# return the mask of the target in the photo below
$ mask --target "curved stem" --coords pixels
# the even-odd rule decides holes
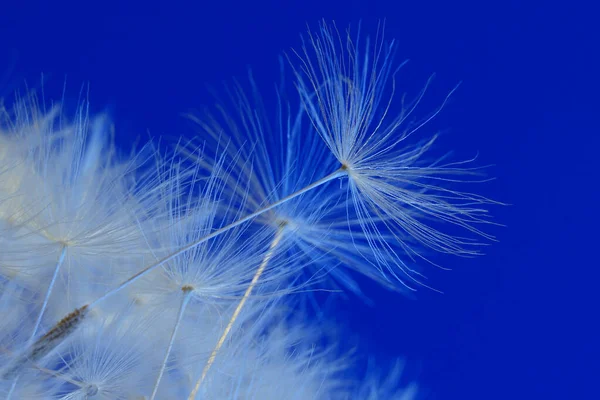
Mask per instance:
[[[275,252],[275,249],[278,245],[283,237],[284,230],[285,226],[280,226],[272,242],[268,251],[256,272],[250,284],[239,303],[218,342],[211,354],[207,363],[202,372],[201,376],[196,383],[195,387],[189,395],[188,400],[194,400],[199,389],[207,374],[214,362],[218,353],[223,345],[240,313],[252,292],[270,260],[271,260]]]

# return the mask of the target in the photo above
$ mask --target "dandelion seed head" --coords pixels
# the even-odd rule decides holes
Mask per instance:
[[[333,338],[323,334],[325,322],[312,323],[301,311],[305,298],[290,295],[323,287],[363,294],[355,276],[361,274],[392,290],[424,286],[418,261],[428,261],[429,250],[467,257],[479,254],[482,239],[494,239],[480,227],[490,223],[486,206],[495,202],[459,189],[466,182],[477,182],[479,170],[470,166],[471,160],[454,162],[430,155],[437,136],[418,138],[447,102],[425,117],[417,117],[427,86],[411,101],[396,97],[399,67],[394,64],[395,42],[385,42],[381,28],[372,40],[359,34],[342,37],[335,26],[322,24],[317,32],[309,32],[297,57],[289,57],[299,99],[289,97],[282,66],[282,80],[276,91],[276,117],[271,119],[251,74],[248,92],[238,83],[226,88],[228,98],[207,114],[190,116],[199,128],[198,137],[174,144],[168,152],[153,142],[124,158],[116,156],[112,125],[104,115],[93,115],[84,100],[70,119],[58,105],[47,107],[34,96],[19,98],[12,109],[0,108],[0,383],[0,397],[9,399],[54,400],[94,399],[113,400],[190,398],[217,399],[412,399],[417,393],[416,384],[400,385],[400,364],[384,374],[377,368],[358,382],[351,377],[352,358],[338,352]],[[455,234],[455,226],[468,234]]]
[[[477,255],[482,244],[479,239],[489,240],[493,237],[479,227],[490,223],[485,206],[497,202],[453,188],[456,184],[468,181],[478,172],[463,162],[445,163],[440,159],[427,160],[426,155],[435,142],[435,136],[427,140],[415,143],[413,139],[444,106],[449,98],[444,99],[439,109],[421,119],[415,116],[430,81],[413,102],[406,102],[404,96],[396,102],[397,74],[402,64],[396,66],[393,61],[396,47],[394,42],[385,43],[382,26],[373,40],[348,33],[343,37],[335,26],[322,23],[316,32],[310,31],[297,55],[295,71],[298,90],[313,126],[331,153],[340,163],[349,180],[347,187],[349,218],[355,221],[362,234],[353,233],[351,238],[357,249],[385,278],[398,280],[407,287],[422,284],[419,274],[411,266],[416,259],[426,259],[425,253],[428,249],[461,256]],[[470,237],[455,236],[441,230],[444,223],[461,227]]]

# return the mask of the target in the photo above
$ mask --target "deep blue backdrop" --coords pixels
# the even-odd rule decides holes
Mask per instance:
[[[599,128],[595,117],[600,109],[598,78],[598,38],[594,6],[583,2],[522,1],[482,2],[339,0],[204,1],[185,2],[72,2],[52,1],[3,3],[0,9],[0,71],[5,75],[0,87],[3,96],[27,85],[37,87],[44,72],[46,98],[59,98],[66,77],[68,95],[76,96],[82,85],[89,83],[92,108],[111,110],[123,147],[136,136],[192,134],[178,113],[213,103],[205,84],[215,85],[243,75],[251,65],[260,86],[268,90],[278,78],[277,56],[296,45],[308,22],[313,28],[320,18],[335,19],[341,28],[362,18],[366,30],[374,28],[379,17],[387,20],[387,36],[399,41],[399,58],[411,58],[408,86],[417,89],[432,72],[438,73],[431,96],[440,98],[461,79],[464,83],[435,126],[449,129],[441,144],[466,158],[479,151],[480,163],[497,165],[489,171],[499,179],[478,189],[483,194],[513,205],[493,210],[497,219],[507,227],[494,230],[501,241],[488,249],[486,257],[473,260],[444,260],[454,271],[435,275],[435,287],[445,290],[444,295],[420,291],[415,301],[382,292],[366,283],[366,289],[377,305],[373,309],[353,299],[335,306],[337,319],[359,335],[363,348],[383,360],[405,354],[412,373],[436,399],[567,398],[598,398],[598,343],[597,258],[592,256],[598,245],[597,211],[599,200],[597,156]]]

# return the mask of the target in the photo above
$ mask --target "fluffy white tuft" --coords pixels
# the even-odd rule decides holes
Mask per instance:
[[[413,102],[395,107],[394,43],[385,44],[380,31],[373,42],[341,38],[336,28],[322,24],[318,33],[310,32],[296,65],[292,60],[299,98],[289,99],[282,85],[277,92],[277,119],[270,119],[253,80],[249,98],[239,84],[227,90],[234,114],[219,105],[216,113],[192,117],[200,128],[199,136],[167,153],[152,142],[129,157],[117,157],[110,123],[105,115],[92,116],[84,101],[71,119],[57,106],[46,109],[35,96],[17,97],[13,108],[0,112],[0,383],[2,399],[104,399],[108,400],[203,399],[413,399],[417,385],[400,386],[401,364],[385,372],[376,367],[360,380],[355,377],[352,358],[336,350],[341,339],[325,333],[327,324],[301,313],[297,293],[335,282],[335,288],[361,294],[355,271],[391,289],[411,288],[421,280],[413,262],[429,249],[461,256],[478,255],[479,237],[493,239],[479,228],[488,222],[485,206],[493,201],[453,188],[477,173],[463,162],[449,163],[427,157],[435,138],[414,143],[411,137],[438,113],[417,121],[413,116],[424,92]],[[470,235],[462,237],[441,229],[444,224],[461,228]]]

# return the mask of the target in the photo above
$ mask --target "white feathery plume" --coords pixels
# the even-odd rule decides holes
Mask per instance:
[[[424,142],[411,143],[409,138],[437,114],[441,108],[427,118],[415,122],[410,119],[426,90],[407,108],[402,99],[398,113],[394,114],[395,71],[393,71],[393,42],[387,47],[379,35],[372,47],[369,41],[363,46],[355,45],[349,33],[345,46],[336,29],[323,24],[318,35],[309,32],[309,46],[305,44],[299,67],[294,67],[297,84],[306,112],[291,113],[289,104],[279,97],[279,114],[275,125],[267,118],[253,81],[251,101],[238,84],[228,91],[236,113],[229,113],[220,103],[217,114],[206,117],[190,116],[215,143],[225,135],[236,144],[233,149],[246,149],[240,158],[246,165],[252,160],[253,169],[241,168],[234,172],[251,182],[252,188],[247,204],[257,221],[278,230],[283,226],[288,243],[310,258],[309,264],[323,269],[346,287],[360,295],[360,290],[352,278],[335,264],[334,260],[393,289],[414,289],[415,285],[423,285],[423,275],[416,270],[415,258],[424,258],[428,249],[463,256],[476,255],[481,244],[475,236],[492,240],[492,236],[480,230],[477,225],[490,224],[484,205],[498,203],[477,195],[456,190],[452,186],[479,174],[478,168],[468,168],[465,162],[442,164],[440,160],[427,160],[425,155],[433,144],[436,137]],[[444,223],[454,224],[475,235],[471,237],[456,236],[439,230]],[[348,178],[346,183],[335,182],[344,177]],[[389,88],[392,92],[388,98],[383,97]],[[305,123],[307,116],[312,122],[312,127]]]
[[[251,102],[238,86],[230,94],[239,115],[233,117],[221,108],[218,118],[198,121],[203,129],[202,145],[185,154],[191,159],[155,157],[157,169],[139,170],[148,161],[146,149],[127,161],[118,161],[112,143],[106,140],[108,124],[103,116],[91,117],[84,102],[73,120],[64,121],[58,107],[42,111],[33,97],[18,101],[13,111],[3,113],[0,128],[0,244],[5,250],[0,256],[0,310],[13,310],[0,325],[0,393],[8,399],[110,399],[215,398],[250,399],[311,398],[338,399],[412,398],[415,388],[396,391],[397,368],[384,380],[370,374],[362,386],[344,384],[344,360],[325,350],[308,328],[283,316],[271,302],[274,294],[288,294],[329,274],[344,286],[360,294],[357,284],[339,265],[349,267],[391,288],[411,287],[421,276],[411,265],[429,249],[461,256],[478,255],[478,237],[493,239],[478,227],[489,222],[484,206],[495,202],[453,188],[478,172],[462,162],[444,164],[442,159],[426,160],[435,138],[415,143],[412,136],[440,111],[420,120],[413,118],[425,90],[414,101],[395,110],[394,44],[385,44],[379,32],[374,42],[341,38],[336,28],[323,24],[317,34],[310,32],[294,70],[302,106],[296,113],[280,91],[278,120],[270,124],[257,93]],[[464,229],[468,237],[455,236],[440,229],[444,223]],[[306,265],[317,271],[306,283],[298,276]]]
[[[333,171],[339,167],[339,163],[315,131],[302,108],[293,113],[290,103],[284,97],[285,90],[282,86],[277,90],[278,110],[277,118],[272,122],[268,117],[254,81],[250,76],[251,98],[244,92],[241,84],[237,84],[228,90],[233,112],[227,111],[221,102],[217,107],[218,111],[203,118],[196,115],[188,116],[208,134],[199,138],[206,145],[222,142],[224,133],[235,144],[231,149],[239,149],[229,157],[236,157],[246,165],[252,160],[253,169],[241,166],[234,172],[252,184],[248,194],[248,212],[282,200],[314,182],[327,171]],[[329,276],[358,295],[363,295],[354,279],[341,266],[348,267],[392,289],[399,289],[382,278],[380,272],[371,268],[366,268],[363,254],[369,251],[369,237],[364,235],[358,217],[350,212],[345,188],[340,181],[332,181],[284,202],[280,205],[256,217],[256,221],[277,232],[283,225],[284,240],[278,247],[278,253],[286,252],[289,258],[293,253],[297,259],[295,270],[309,266],[311,283],[317,283],[324,276]],[[407,268],[407,273],[417,273]]]
[[[11,175],[10,185],[1,185],[6,197],[1,205],[3,224],[2,242],[6,249],[0,257],[0,272],[38,297],[29,307],[37,316],[24,349],[12,368],[21,368],[20,356],[33,361],[44,356],[73,330],[85,315],[82,306],[73,311],[73,306],[84,304],[103,292],[99,287],[115,284],[110,270],[142,258],[139,251],[142,238],[133,222],[135,210],[148,205],[139,201],[143,198],[133,196],[126,177],[138,161],[120,163],[115,161],[113,147],[106,145],[106,124],[103,116],[90,120],[85,103],[80,107],[73,121],[64,121],[57,106],[46,113],[41,112],[34,95],[18,99],[10,121],[3,126],[3,161],[10,158],[16,167],[7,172]],[[53,323],[65,315],[65,310],[72,311],[44,335],[35,340],[45,319]],[[53,295],[59,287],[61,296]],[[19,382],[17,373],[14,384]]]
[[[400,385],[401,380],[404,367],[404,362],[397,360],[385,375],[376,367],[370,365],[363,381],[355,387],[348,399],[375,400],[383,399],[392,400],[413,400],[419,398],[418,385],[414,382],[409,383],[404,386]]]
[[[245,309],[245,318],[238,320],[235,331],[230,334],[227,341],[219,351],[219,355],[197,392],[192,391],[193,396],[187,396],[189,390],[183,392],[188,399],[278,399],[282,398],[299,399],[331,399],[335,389],[341,388],[341,377],[343,372],[347,371],[348,364],[320,343],[322,336],[320,329],[305,324],[297,314],[290,319],[289,309],[281,303],[282,298],[266,301],[252,301]],[[191,363],[181,385],[193,385],[198,374],[197,368]],[[200,358],[205,361],[205,356],[199,353]]]
[[[243,224],[203,243],[163,264],[159,270],[147,275],[129,288],[131,294],[148,303],[172,310],[177,315],[161,367],[150,400],[155,398],[180,326],[185,322],[184,315],[207,305],[218,306],[242,299],[258,267],[262,263],[272,235],[265,229],[249,229],[249,224]],[[164,218],[155,218],[139,225],[142,232],[150,225],[149,233],[144,235],[147,244],[156,260],[208,234],[237,219],[242,212],[245,195],[237,198],[239,182],[232,183],[225,158],[218,160],[205,171],[200,171],[198,162],[193,164],[174,155],[162,162],[158,159],[159,176],[165,176],[156,199],[163,212]],[[279,281],[281,272],[270,273],[272,269],[270,265],[265,274],[265,281]]]
[[[209,171],[201,171],[198,164],[174,155],[159,165],[162,182],[156,198],[157,208],[163,216],[139,224],[146,243],[156,261],[171,254],[190,242],[194,242],[240,218],[244,208],[245,196],[237,194],[247,191],[241,187],[246,183],[236,182],[232,188],[229,170],[224,158],[212,165]],[[180,292],[184,286],[191,288],[192,297],[205,303],[229,301],[238,299],[242,296],[258,265],[262,260],[272,237],[271,232],[252,226],[248,223],[236,227],[217,236],[164,263],[160,269],[141,280],[132,290],[154,303],[163,301],[161,297]],[[272,276],[273,280],[279,281],[278,276]]]
[[[335,399],[335,392],[342,387],[340,377],[346,366],[343,361],[316,345],[315,334],[306,326],[281,322],[270,328],[267,333],[255,339],[254,343],[248,346],[237,347],[235,351],[228,354],[222,354],[224,361],[218,366],[219,378],[232,377],[223,382],[216,380],[207,382],[203,398],[250,399],[280,399],[284,398],[292,400],[311,399]],[[217,391],[218,395],[212,395],[212,391]]]
[[[397,116],[389,118],[394,89],[388,103],[382,102],[386,82],[392,73],[391,67],[392,45],[386,50],[381,39],[375,39],[373,61],[368,39],[362,59],[350,38],[346,41],[347,61],[344,48],[324,23],[319,37],[308,33],[316,56],[315,66],[305,45],[300,70],[296,69],[297,85],[308,115],[321,138],[338,161],[338,168],[325,171],[326,176],[279,195],[277,187],[288,188],[286,179],[277,180],[273,171],[279,169],[282,175],[289,174],[299,159],[290,160],[286,158],[295,141],[292,135],[281,132],[266,139],[262,117],[256,117],[257,111],[247,106],[246,98],[238,91],[235,95],[242,104],[242,126],[260,153],[266,146],[267,141],[279,138],[280,164],[273,168],[271,163],[258,164],[257,173],[249,177],[249,181],[268,186],[254,191],[273,197],[270,202],[255,202],[263,207],[249,216],[259,219],[274,213],[271,224],[278,226],[277,235],[283,235],[290,221],[276,213],[311,193],[325,190],[337,178],[348,177],[346,201],[340,201],[338,196],[320,193],[320,198],[332,201],[331,208],[341,204],[345,206],[349,239],[357,253],[366,259],[368,266],[360,269],[368,275],[369,268],[374,268],[393,286],[392,278],[411,289],[404,276],[415,283],[422,284],[414,275],[419,275],[408,266],[405,258],[423,257],[422,252],[408,244],[414,240],[436,251],[465,256],[478,254],[476,240],[451,235],[439,231],[428,219],[452,223],[486,239],[493,239],[475,226],[489,222],[484,219],[487,212],[481,205],[493,202],[482,197],[438,186],[440,182],[459,182],[459,177],[473,172],[460,167],[463,163],[441,165],[435,161],[423,163],[423,156],[434,140],[414,145],[405,144],[408,138],[438,113],[411,126],[409,118],[420,101],[420,96],[408,109],[403,106]],[[220,125],[200,122],[213,138],[221,134]],[[302,172],[315,170],[322,165],[315,159],[303,165]],[[226,114],[223,118],[236,137],[239,129]],[[204,371],[190,398],[194,395],[204,376]],[[312,150],[312,142],[309,138],[304,144]],[[264,207],[264,203],[278,205]],[[310,84],[305,84],[306,75]]]
[[[3,237],[9,250],[3,253],[0,262],[0,270],[24,280],[24,284],[41,285],[36,288],[41,292],[46,292],[42,313],[47,305],[54,285],[60,281],[68,286],[66,296],[77,295],[77,285],[69,285],[70,280],[85,279],[80,275],[95,269],[95,278],[108,278],[107,285],[114,279],[109,275],[114,262],[123,265],[131,261],[126,258],[140,259],[141,236],[133,222],[136,211],[150,206],[141,202],[143,197],[132,194],[127,175],[132,173],[138,161],[118,162],[114,159],[114,149],[107,142],[107,126],[103,116],[90,120],[85,104],[80,107],[73,122],[63,121],[55,108],[49,112],[50,117],[40,117],[32,99],[16,105],[18,118],[13,131],[8,132],[8,139],[18,142],[14,151],[22,150],[20,165],[26,174],[19,182],[18,189],[9,200],[2,203],[2,211],[7,228]],[[40,278],[41,274],[48,274],[50,285]],[[32,108],[28,119],[24,117],[26,107]],[[28,127],[16,124],[29,123]],[[34,280],[27,278],[35,274]]]
[[[350,33],[343,39],[336,28],[323,23],[317,33],[309,32],[301,52],[297,52],[300,66],[295,67],[298,90],[310,118],[317,132],[339,163],[340,167],[348,178],[347,197],[352,206],[348,211],[358,222],[371,250],[364,257],[386,277],[393,277],[405,284],[402,277],[397,274],[398,269],[414,281],[402,256],[423,258],[423,252],[411,244],[413,240],[426,247],[440,252],[463,256],[476,255],[481,244],[476,238],[493,239],[477,226],[489,223],[485,205],[497,203],[478,195],[460,191],[450,187],[457,183],[466,182],[467,177],[476,173],[476,169],[466,167],[467,161],[443,164],[439,161],[426,159],[426,155],[434,143],[435,136],[423,141],[411,143],[412,136],[436,116],[448,100],[449,94],[437,111],[423,119],[416,119],[414,115],[429,83],[412,103],[406,105],[404,95],[398,105],[395,101],[397,67],[392,63],[396,44],[383,41],[383,27],[372,43],[368,38],[362,43],[360,35],[354,40]],[[475,236],[463,237],[443,232],[436,226],[445,223],[456,225]]]
[[[72,337],[41,365],[47,376],[49,398],[65,400],[80,399],[129,400],[142,397],[149,394],[155,366],[158,364],[159,354],[154,351],[158,341],[166,335],[151,314],[139,313],[134,305],[126,305],[120,312],[109,319],[89,318]]]

